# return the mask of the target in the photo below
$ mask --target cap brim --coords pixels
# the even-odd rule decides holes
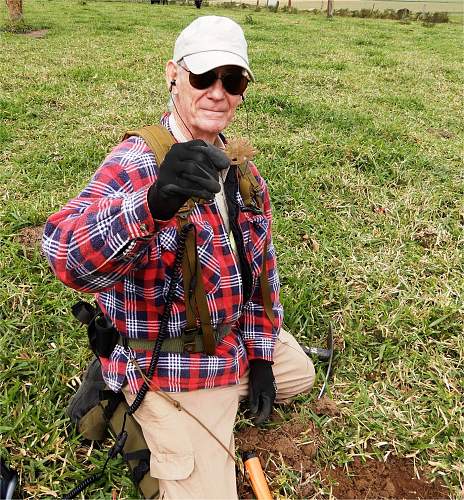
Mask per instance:
[[[244,59],[234,53],[223,51],[213,51],[208,51],[185,56],[183,58],[189,70],[195,74],[201,74],[221,66],[232,65],[244,68],[249,74],[251,81],[255,81],[254,76],[247,63]]]

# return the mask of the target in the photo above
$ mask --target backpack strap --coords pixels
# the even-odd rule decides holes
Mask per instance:
[[[159,124],[147,126],[139,129],[130,130],[126,132],[123,138],[125,140],[132,136],[137,136],[143,138],[146,143],[152,151],[154,153],[158,166],[162,163],[168,151],[175,142],[174,138],[166,128]]]
[[[262,189],[255,177],[250,170],[249,161],[246,160],[242,163],[237,165],[239,177],[239,191],[245,206],[248,209],[253,212],[262,212],[263,204]]]
[[[203,282],[201,266],[199,261],[196,243],[196,230],[194,226],[189,232],[186,239],[184,256],[182,264],[182,272],[184,284],[184,295],[187,325],[185,330],[183,343],[185,352],[195,352],[196,343],[195,336],[202,335],[204,352],[209,355],[214,355],[216,346],[215,335],[211,323],[211,318],[208,307]],[[179,232],[185,224],[189,223],[188,217],[195,205],[191,198],[180,210],[177,217]],[[200,328],[197,325],[197,318],[199,316]]]

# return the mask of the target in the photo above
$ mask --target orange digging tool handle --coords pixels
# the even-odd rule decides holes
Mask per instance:
[[[249,452],[243,455],[244,465],[252,486],[253,491],[257,499],[258,500],[273,500],[259,459],[253,452]]]

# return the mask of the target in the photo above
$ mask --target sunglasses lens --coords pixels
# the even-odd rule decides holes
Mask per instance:
[[[217,77],[215,72],[211,70],[205,73],[199,74],[189,73],[189,80],[191,85],[195,88],[199,90],[203,90],[209,87],[216,81]]]
[[[248,79],[242,74],[242,71],[238,71],[223,75],[222,78],[223,85],[225,89],[229,94],[234,95],[239,95],[243,93],[247,87],[248,83]]]

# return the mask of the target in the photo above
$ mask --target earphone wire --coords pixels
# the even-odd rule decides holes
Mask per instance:
[[[177,114],[182,122],[185,128],[187,129],[190,134],[192,138],[192,140],[196,140],[195,139],[191,131],[186,124],[179,112],[176,105],[174,97],[171,92],[171,97],[173,105]]]
[[[250,136],[249,123],[249,118],[248,109],[244,95],[242,93],[242,101],[245,108],[246,122],[246,129],[248,137]]]

